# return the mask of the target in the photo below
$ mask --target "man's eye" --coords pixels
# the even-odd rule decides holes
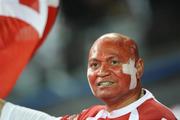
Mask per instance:
[[[116,60],[112,60],[111,63],[113,65],[118,65],[119,63],[120,62]]]
[[[90,67],[94,69],[98,68],[99,64],[97,63],[93,63],[89,65],[91,66]]]

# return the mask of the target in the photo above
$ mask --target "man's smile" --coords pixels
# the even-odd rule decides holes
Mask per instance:
[[[112,85],[116,82],[110,81],[101,81],[96,84],[98,87],[107,87]]]

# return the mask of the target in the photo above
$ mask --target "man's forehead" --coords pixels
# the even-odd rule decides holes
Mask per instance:
[[[117,50],[119,54],[123,54],[123,52],[126,53],[130,53],[132,55],[137,55],[135,54],[139,55],[137,53],[137,49],[136,44],[133,40],[126,36],[116,33],[108,33],[110,34],[106,34],[98,38],[93,45],[90,50],[90,54],[89,54],[90,56],[89,57],[96,53],[96,52],[100,52],[104,51],[102,52],[108,51],[109,53],[112,49],[112,51]]]
[[[91,49],[91,53],[93,51],[97,51],[97,50],[106,48],[107,50],[107,48],[112,49],[119,49],[126,48],[130,47],[126,44],[127,40],[128,39],[123,39],[116,37],[111,37],[107,36],[109,37],[103,37],[98,39],[93,45]]]
[[[119,45],[120,43],[116,44],[118,43],[110,41],[106,42],[108,41],[104,42],[104,40],[102,43],[98,43],[93,46],[95,47],[92,47],[92,48],[89,55],[89,59],[97,58],[102,59],[106,59],[118,57],[122,57],[124,56],[128,57],[129,55],[129,50],[127,46],[126,48],[123,44],[125,43],[121,43],[123,45]]]
[[[132,40],[128,37],[121,34],[115,33],[109,33],[107,34],[106,34],[98,38],[95,42],[93,46],[93,47],[97,45],[106,44],[115,44],[116,45],[123,46],[127,43],[131,41]]]

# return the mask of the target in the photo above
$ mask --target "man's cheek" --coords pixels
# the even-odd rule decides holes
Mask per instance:
[[[87,75],[89,82],[91,83],[95,82],[96,77],[96,73],[91,71],[92,70],[88,70]]]
[[[88,80],[92,75],[92,70],[90,69],[87,70],[87,74]]]
[[[96,74],[95,76],[94,72],[89,71],[87,72],[88,82],[91,90],[93,94],[94,95],[95,95],[96,87],[95,80],[96,82]]]

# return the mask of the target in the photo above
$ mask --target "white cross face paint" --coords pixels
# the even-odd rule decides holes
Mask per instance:
[[[126,74],[129,74],[131,78],[130,84],[129,88],[130,90],[135,88],[137,84],[137,80],[136,75],[137,69],[135,67],[135,61],[131,59],[130,58],[127,64],[123,64],[122,67],[122,72]]]

